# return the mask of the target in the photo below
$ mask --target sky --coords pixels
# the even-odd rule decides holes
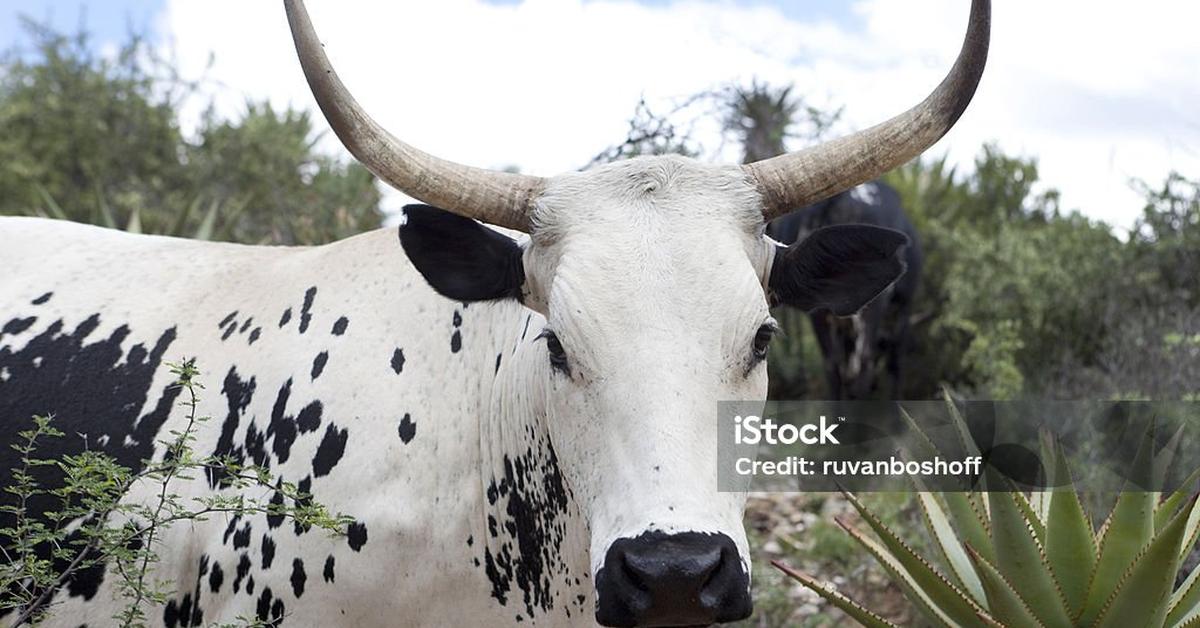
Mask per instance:
[[[396,135],[444,158],[484,167],[516,166],[542,176],[579,168],[600,151],[624,137],[627,121],[640,97],[662,112],[691,94],[733,82],[792,83],[811,105],[844,109],[836,134],[872,125],[915,104],[941,80],[961,45],[968,5],[965,0],[401,0],[308,0],[310,13],[336,69],[367,110]],[[1195,37],[1200,4],[1174,0],[1005,0],[995,3],[989,66],[973,103],[953,131],[926,154],[944,155],[967,169],[986,141],[1009,153],[1038,158],[1043,181],[1061,190],[1063,206],[1127,229],[1141,212],[1142,202],[1129,183],[1135,177],[1159,184],[1172,169],[1200,177],[1200,38]],[[121,40],[129,25],[146,32],[178,58],[186,76],[204,76],[221,115],[237,116],[248,98],[316,110],[294,55],[280,1],[264,0],[6,0],[0,8],[0,42],[16,42],[16,13],[51,19],[62,29],[77,26],[82,12],[99,48]],[[712,158],[736,159],[736,152],[702,124],[696,132]],[[185,112],[185,129],[199,121],[202,99]],[[320,147],[331,152],[343,151],[329,132]],[[393,210],[406,200],[391,193],[384,203]]]

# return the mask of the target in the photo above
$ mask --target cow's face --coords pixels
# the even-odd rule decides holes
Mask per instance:
[[[680,625],[739,619],[750,613],[747,543],[741,521],[745,495],[716,490],[717,401],[766,397],[765,348],[775,328],[763,287],[774,250],[761,236],[762,215],[753,186],[737,168],[713,167],[670,157],[623,162],[597,171],[554,179],[541,199],[531,246],[525,256],[530,305],[544,309],[550,388],[546,403],[549,429],[565,473],[589,523],[598,620],[607,625]]]
[[[598,621],[607,625],[681,625],[735,620],[749,615],[749,554],[741,521],[745,495],[717,490],[717,402],[724,400],[762,400],[767,393],[766,350],[776,326],[769,309],[773,301],[843,312],[856,310],[898,277],[903,267],[896,254],[906,237],[894,231],[863,226],[822,230],[787,249],[764,237],[763,212],[753,183],[740,168],[707,165],[676,156],[634,159],[552,179],[536,202],[531,238],[520,244],[471,220],[426,207],[410,207],[400,238],[410,258],[435,289],[456,301],[514,298],[546,317],[539,331],[540,355],[520,379],[543,416],[562,471],[589,525]]]
[[[888,121],[838,140],[740,167],[705,165],[678,157],[643,158],[551,178],[476,169],[437,158],[394,138],[367,115],[334,73],[300,0],[284,1],[300,60],[313,93],[338,137],[363,164],[397,189],[455,214],[424,206],[410,207],[400,237],[411,260],[439,293],[460,301],[515,298],[545,316],[545,355],[522,374],[542,412],[563,473],[589,524],[599,622],[611,625],[690,625],[741,618],[749,614],[747,545],[740,522],[743,497],[716,491],[716,401],[762,398],[767,390],[763,354],[772,329],[767,305],[776,303],[846,315],[856,312],[904,272],[896,252],[908,239],[897,231],[860,225],[827,227],[784,249],[763,237],[764,221],[875,178],[915,157],[943,136],[959,118],[974,93],[988,53],[990,1],[973,0],[967,38],[951,73],[922,103]],[[464,216],[527,232],[532,237],[522,245]]]

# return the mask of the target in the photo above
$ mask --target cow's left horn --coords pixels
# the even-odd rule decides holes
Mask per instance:
[[[361,108],[335,73],[318,39],[302,0],[284,0],[285,8],[299,58],[310,87],[323,113],[338,137],[351,153],[370,171],[397,189],[419,200],[452,212],[496,225],[528,232],[530,228],[529,208],[532,200],[544,188],[544,178],[480,169],[441,159],[408,145],[388,133]]]
[[[988,52],[990,32],[990,0],[973,0],[966,38],[955,64],[943,82],[921,103],[896,117],[863,131],[816,146],[742,166],[756,182],[763,199],[765,220],[770,220],[783,214],[818,201],[875,178],[917,156],[945,135],[959,118],[972,98],[984,69]]]

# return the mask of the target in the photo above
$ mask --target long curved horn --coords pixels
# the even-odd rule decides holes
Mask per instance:
[[[358,161],[374,174],[402,192],[439,208],[496,225],[528,232],[530,228],[529,210],[531,201],[544,188],[544,178],[486,170],[443,160],[404,143],[387,132],[362,109],[335,73],[318,39],[302,0],[284,0],[285,8],[298,55],[309,85],[321,109],[337,136]]]
[[[755,179],[763,198],[765,219],[769,220],[875,178],[919,155],[946,134],[959,118],[973,97],[986,63],[990,33],[990,0],[972,0],[968,29],[963,46],[953,67],[941,84],[922,102],[906,112],[873,127],[817,146],[742,166]]]

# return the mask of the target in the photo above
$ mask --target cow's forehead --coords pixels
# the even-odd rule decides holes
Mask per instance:
[[[616,242],[623,238],[634,239],[656,238],[665,246],[678,241],[704,239],[704,234],[716,236],[733,235],[750,240],[762,232],[761,201],[752,181],[740,167],[702,163],[686,157],[666,155],[634,158],[605,165],[585,171],[560,175],[550,179],[535,208],[533,241],[537,244],[550,245],[564,238],[576,239],[587,238]]]

